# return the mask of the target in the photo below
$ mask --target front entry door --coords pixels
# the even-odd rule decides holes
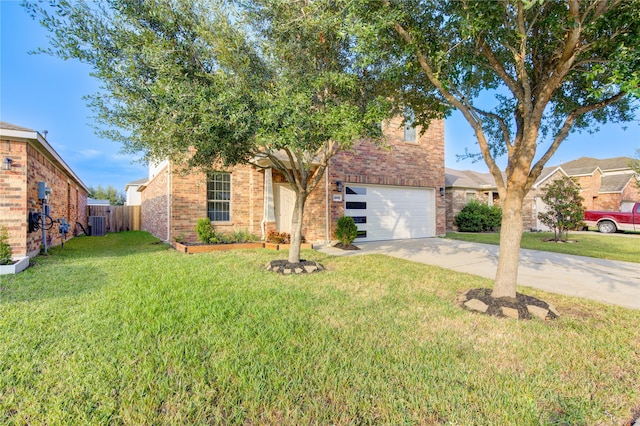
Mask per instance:
[[[291,228],[292,216],[295,204],[295,193],[288,184],[274,184],[274,202],[276,222],[276,227],[278,232],[282,232],[291,233]]]

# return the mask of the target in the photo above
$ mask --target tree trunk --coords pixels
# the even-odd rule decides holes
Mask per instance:
[[[296,192],[296,200],[292,217],[291,232],[290,248],[288,261],[291,263],[300,263],[300,251],[302,240],[302,235],[303,215],[305,204],[306,204],[307,194],[300,192]]]
[[[523,231],[522,214],[522,207],[524,196],[518,193],[510,193],[507,189],[507,194],[502,207],[502,216],[500,238],[500,244],[498,264],[494,286],[492,294],[493,298],[507,297],[516,299],[516,285],[519,262],[520,246]]]

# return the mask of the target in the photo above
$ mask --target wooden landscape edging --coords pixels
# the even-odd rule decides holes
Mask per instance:
[[[199,245],[187,245],[176,242],[171,244],[176,250],[182,253],[192,254],[193,253],[203,253],[217,251],[225,251],[241,249],[264,248],[274,250],[288,250],[291,246],[288,244],[280,244],[256,242],[254,243],[241,243],[221,244]],[[301,244],[301,249],[313,249],[313,244],[308,243]]]

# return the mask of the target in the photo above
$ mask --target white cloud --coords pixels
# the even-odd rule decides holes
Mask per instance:
[[[94,158],[102,155],[103,153],[100,151],[92,149],[88,149],[84,150],[78,151],[78,155],[82,158]]]

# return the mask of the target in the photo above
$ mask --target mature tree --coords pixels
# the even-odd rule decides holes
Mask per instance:
[[[520,245],[523,230],[522,217],[523,199],[539,176],[545,164],[571,132],[580,129],[596,130],[598,123],[625,121],[633,118],[634,101],[640,94],[640,2],[636,0],[497,0],[493,1],[445,0],[363,1],[354,16],[354,26],[371,57],[383,55],[388,66],[383,70],[404,89],[404,102],[412,106],[419,125],[428,122],[435,113],[458,109],[474,130],[480,152],[496,182],[503,208],[499,259],[492,297],[515,297]],[[507,158],[505,171],[499,168],[497,158],[505,154]],[[434,96],[440,100],[436,105],[432,101]]]
[[[353,39],[347,35],[348,21],[341,0],[297,1],[257,0],[242,2],[207,0],[108,0],[94,3],[60,0],[49,6],[31,4],[27,7],[51,32],[51,47],[46,51],[64,58],[77,58],[93,66],[93,73],[103,84],[102,91],[91,98],[97,119],[104,125],[102,135],[122,142],[128,151],[145,153],[149,160],[166,158],[187,163],[188,168],[215,169],[241,163],[264,164],[263,159],[282,173],[297,194],[292,222],[290,262],[299,262],[303,215],[306,199],[321,180],[330,158],[339,150],[347,148],[356,140],[366,136],[380,136],[379,124],[388,109],[386,98],[375,96],[374,83],[356,64],[357,55],[352,51]]]
[[[554,230],[554,241],[568,241],[568,230],[580,228],[584,218],[583,198],[580,194],[580,187],[574,180],[565,176],[553,181],[544,188],[541,198],[547,207],[546,211],[538,213],[538,217],[542,223]]]
[[[90,186],[88,197],[96,199],[109,200],[111,205],[123,205],[126,199],[124,192],[118,190],[114,187],[110,185],[104,188],[101,184],[96,187]]]

